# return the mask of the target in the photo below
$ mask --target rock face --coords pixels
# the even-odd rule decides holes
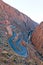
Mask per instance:
[[[0,22],[3,22],[4,25],[4,22],[3,21],[7,20],[11,22],[9,23],[15,23],[20,26],[20,27],[24,29],[24,31],[29,31],[31,28],[33,30],[38,24],[32,20],[31,19],[31,18],[20,12],[16,9],[12,7],[11,7],[5,3],[1,0],[0,1]]]
[[[42,31],[43,23],[38,26],[38,25],[35,21],[31,20],[31,18],[20,12],[16,9],[8,5],[1,0],[0,1],[0,65],[43,65],[43,56],[41,58],[39,54],[38,56],[37,50],[41,52],[39,53],[42,53],[43,54],[43,42],[42,44],[43,40],[43,36],[42,34],[43,32]],[[17,45],[17,48],[18,49],[20,50],[21,53],[21,50],[20,46],[22,45],[23,46],[22,49],[22,51],[24,46],[25,47],[27,51],[28,57],[25,58],[25,57],[20,56],[15,53],[11,47],[11,46],[13,46],[8,44],[8,39],[10,38],[13,43],[14,44],[12,45]],[[32,38],[33,36],[32,41],[33,42],[35,43],[32,43],[36,46],[33,46],[30,40],[31,35],[30,30],[32,33],[32,30],[34,34],[32,34]],[[15,43],[19,41],[20,43],[19,49],[18,47],[19,42],[18,45],[17,43]],[[12,36],[12,31],[16,32],[15,33],[15,35],[14,32]],[[36,30],[37,30],[37,32],[33,31]],[[14,39],[13,35],[14,36],[16,37]],[[37,35],[36,35],[35,33],[37,33]],[[38,40],[40,41],[35,41]],[[37,36],[37,38],[35,37]],[[22,39],[22,43],[21,41]],[[23,54],[23,50],[22,52]],[[39,34],[39,37],[38,35]],[[14,46],[13,47],[14,49]],[[24,51],[25,53],[25,50]]]
[[[38,51],[43,55],[43,21],[39,26],[38,25],[32,34],[32,42],[35,46]]]

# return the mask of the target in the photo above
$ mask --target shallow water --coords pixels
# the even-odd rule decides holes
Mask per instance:
[[[8,42],[11,47],[14,51],[15,52],[19,55],[25,57],[27,57],[27,51],[26,47],[25,47],[20,44],[22,39],[20,38],[15,42],[17,43],[13,43],[13,39],[16,37],[16,33],[14,32],[13,31],[13,36],[11,36],[8,40]]]

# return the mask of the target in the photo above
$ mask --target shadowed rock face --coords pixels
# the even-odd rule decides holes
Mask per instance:
[[[35,46],[38,51],[43,55],[43,21],[39,26],[38,25],[32,34],[32,42]]]

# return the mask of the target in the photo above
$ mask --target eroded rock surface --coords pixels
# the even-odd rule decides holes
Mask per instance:
[[[43,55],[43,22],[41,23],[40,24],[40,25],[36,27],[36,28],[32,34],[32,42],[38,51],[39,53]]]

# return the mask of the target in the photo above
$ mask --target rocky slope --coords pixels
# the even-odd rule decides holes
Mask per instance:
[[[27,30],[28,31],[30,29],[34,29],[36,27],[37,23],[36,23],[27,16],[20,12],[16,9],[12,7],[11,7],[0,0],[0,19],[1,17],[0,21],[6,20],[6,19],[10,21],[11,23],[15,23],[14,22],[18,24],[20,27],[21,25],[21,29],[22,28],[26,31]]]
[[[11,7],[5,3],[1,0],[0,1],[0,65],[43,65],[43,58],[41,58],[41,56],[37,53],[37,49],[36,51],[35,46],[31,43],[33,42],[29,42],[25,37],[27,36],[28,34],[29,36],[28,32],[33,31],[36,27],[38,24],[32,20],[30,19],[32,18],[30,18],[24,14],[20,12],[16,9],[12,7]],[[27,48],[28,54],[28,56],[26,58],[21,56],[17,55],[10,46],[7,41],[9,38],[10,37],[12,36],[12,31],[15,31],[17,34],[17,36],[13,41],[14,42],[20,37],[22,38],[23,38],[23,42],[22,40],[21,44],[23,45]],[[18,38],[18,34],[20,34],[20,32],[24,32],[25,33],[24,37],[24,38],[22,37],[23,36],[19,36]],[[24,39],[25,38],[26,39],[26,41],[24,41]],[[29,37],[30,39],[31,34]],[[16,27],[17,28],[14,27],[15,25]],[[27,42],[28,41],[28,44]]]

